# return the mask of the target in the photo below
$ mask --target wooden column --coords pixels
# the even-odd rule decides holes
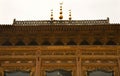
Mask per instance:
[[[117,57],[118,67],[118,76],[120,76],[120,59],[119,54],[119,50],[117,50],[117,54],[118,58]]]
[[[0,67],[0,76],[4,76],[4,73],[3,68]]]
[[[76,68],[77,66],[76,70],[77,68],[77,76],[80,76],[80,67],[79,58],[76,58],[76,63],[77,61],[76,65],[77,64]]]
[[[81,68],[82,68],[81,64],[82,60],[81,62],[81,56],[79,60],[79,63],[80,67],[79,65],[80,72],[80,76],[82,76],[82,72]]]
[[[2,73],[2,76],[4,76],[4,71],[0,72]]]
[[[118,58],[118,76],[120,76],[120,58]]]
[[[80,72],[80,76],[82,76],[82,72],[81,67],[82,69],[82,65],[81,62],[82,64],[81,55],[81,51],[79,51],[79,66]]]
[[[41,60],[40,53],[41,55],[40,51],[37,51],[36,54],[36,69],[35,76],[40,76],[41,63]]]
[[[77,76],[81,76],[81,62],[80,53],[79,52],[81,51],[77,51],[76,64],[78,65],[76,66],[77,72]]]

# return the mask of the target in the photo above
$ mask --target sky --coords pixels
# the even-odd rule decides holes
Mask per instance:
[[[120,0],[0,0],[0,24],[9,24],[13,23],[13,19],[20,20],[50,20],[51,11],[49,10],[53,9],[53,12],[54,20],[59,20],[60,4],[58,3],[63,2],[63,20],[68,20],[69,14],[69,10],[71,10],[72,16],[72,20],[91,20],[106,19],[108,16],[110,19],[110,23],[120,23]]]

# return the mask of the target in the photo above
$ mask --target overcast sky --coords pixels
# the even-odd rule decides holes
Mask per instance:
[[[120,23],[120,0],[0,0],[0,24],[7,24],[12,23],[14,18],[16,18],[16,20],[50,20],[50,10],[53,9],[54,15],[54,19],[57,20],[59,19],[59,10],[60,6],[59,3],[62,2],[63,2],[63,14],[64,18],[62,19],[66,20],[68,19],[69,11],[67,10],[71,9],[72,11],[72,19],[75,20],[82,20],[99,19],[106,19],[108,17],[110,18],[110,22],[113,23]]]

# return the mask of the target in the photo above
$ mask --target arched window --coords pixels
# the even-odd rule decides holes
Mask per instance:
[[[98,40],[97,40],[92,44],[95,45],[102,45],[102,43]]]
[[[30,76],[30,71],[7,71],[9,72],[5,71],[4,74],[4,76]]]
[[[110,40],[105,44],[108,45],[116,45],[116,43],[114,41]]]
[[[114,71],[111,71],[101,70],[97,69],[99,70],[87,71],[87,76],[114,76]]]
[[[64,45],[62,41],[58,40],[53,44],[56,45]]]
[[[66,44],[69,45],[76,45],[76,43],[72,40],[71,40]]]
[[[89,45],[88,41],[84,40],[79,44],[82,45]]]
[[[41,44],[44,45],[51,45],[51,43],[47,40],[46,40]]]
[[[33,40],[27,45],[38,45],[38,43],[34,40]]]
[[[2,45],[5,46],[11,46],[13,44],[8,40],[5,41],[5,43],[4,41]]]
[[[14,45],[21,46],[26,44],[21,40],[20,40]]]
[[[46,76],[72,76],[72,71],[68,71],[60,69],[57,70],[47,71],[46,72]]]

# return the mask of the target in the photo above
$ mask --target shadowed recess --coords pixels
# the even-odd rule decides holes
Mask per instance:
[[[71,40],[66,44],[69,45],[76,45],[76,43],[72,40]]]
[[[64,45],[62,41],[61,40],[57,40],[54,44],[55,45]]]
[[[82,45],[89,45],[88,41],[84,40],[79,44]]]
[[[24,45],[26,44],[21,40],[19,40],[15,45],[19,46]]]
[[[11,46],[13,44],[8,40],[5,41],[5,43],[4,41],[2,45],[5,46]]]
[[[92,44],[95,45],[102,45],[102,43],[98,40],[97,40]]]
[[[108,45],[116,45],[116,43],[114,41],[110,40],[105,44]]]
[[[38,43],[34,40],[33,40],[27,45],[38,45]]]
[[[43,41],[44,42],[40,45],[51,45],[51,43],[47,40]]]

